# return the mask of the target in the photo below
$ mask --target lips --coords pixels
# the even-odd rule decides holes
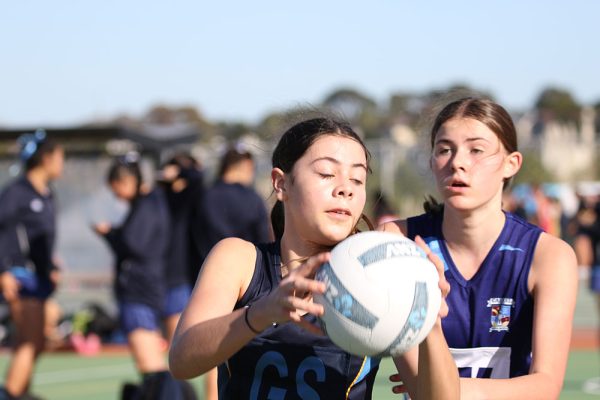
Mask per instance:
[[[450,177],[446,179],[447,187],[456,188],[462,188],[469,187],[469,185],[463,180],[459,178],[451,177]]]
[[[350,216],[353,214],[347,209],[337,208],[335,209],[327,210],[327,213],[330,214],[338,215],[343,216]]]
[[[469,186],[465,183],[460,181],[452,181],[450,185],[452,187],[467,187]]]

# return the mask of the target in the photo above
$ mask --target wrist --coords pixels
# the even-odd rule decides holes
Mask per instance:
[[[251,331],[256,334],[260,334],[270,326],[275,326],[276,324],[270,321],[261,311],[259,303],[256,303],[245,306],[244,315],[245,320],[246,324]]]
[[[251,305],[246,305],[244,308],[244,318],[246,325],[250,331],[257,335],[262,333],[263,332],[265,328],[262,328],[262,325],[259,325],[258,322],[254,316],[250,316]]]

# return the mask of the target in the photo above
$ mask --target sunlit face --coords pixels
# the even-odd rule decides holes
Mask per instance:
[[[355,226],[362,213],[366,199],[367,161],[365,151],[358,141],[340,136],[328,135],[318,138],[295,164],[291,173],[285,174],[284,190],[277,194],[283,200],[286,214],[286,230],[291,229],[306,240],[321,245],[332,246],[347,237]]]
[[[64,150],[60,147],[56,147],[53,151],[43,156],[42,162],[42,166],[51,180],[56,179],[61,177],[63,172],[64,166]]]
[[[448,206],[465,210],[474,209],[491,202],[501,203],[501,197],[504,181],[514,175],[519,170],[521,157],[519,153],[508,154],[496,134],[484,124],[474,119],[468,118],[455,118],[444,123],[439,130],[435,138],[431,164],[438,188]]]
[[[110,187],[115,196],[121,200],[130,201],[134,199],[137,193],[138,184],[136,176],[131,175],[124,175],[120,179],[110,182]]]

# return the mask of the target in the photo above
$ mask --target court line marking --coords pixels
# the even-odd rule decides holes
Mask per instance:
[[[46,385],[82,381],[91,381],[122,376],[126,374],[133,374],[135,377],[136,371],[132,364],[117,364],[115,365],[111,365],[88,367],[55,371],[41,372],[35,374],[34,379],[35,385]]]
[[[587,379],[582,386],[582,390],[584,393],[596,395],[600,394],[600,377],[596,377],[588,379]]]

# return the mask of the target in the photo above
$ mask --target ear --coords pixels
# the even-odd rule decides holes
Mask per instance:
[[[520,169],[522,164],[523,158],[522,154],[519,152],[514,152],[509,154],[505,160],[504,165],[504,178],[509,179],[515,175]]]
[[[286,188],[285,189],[286,181],[286,174],[279,168],[273,168],[271,172],[271,176],[272,184],[274,190],[278,201],[282,201],[286,200],[287,196],[285,192]]]

